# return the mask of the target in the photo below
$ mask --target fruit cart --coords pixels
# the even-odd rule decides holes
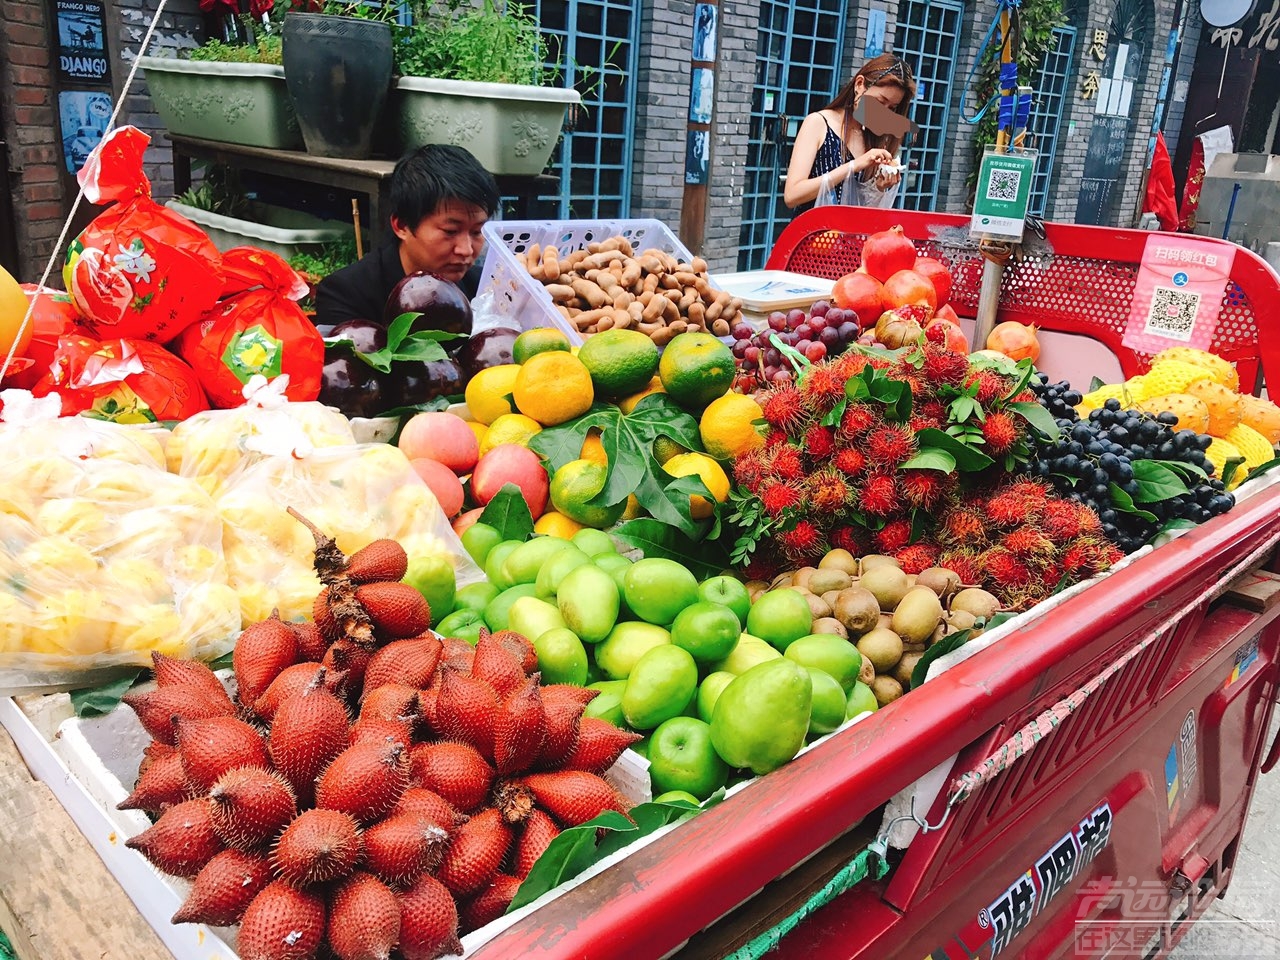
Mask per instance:
[[[1280,580],[1268,575],[1280,536],[1280,487],[1265,485],[1227,514],[1128,563],[1082,591],[1020,618],[1002,639],[744,791],[577,887],[491,941],[476,957],[726,957],[756,957],[779,930],[790,930],[770,957],[1164,956],[1229,882],[1256,778],[1275,763],[1280,746],[1265,742],[1280,676]],[[1111,349],[1127,376],[1139,372],[1145,359],[1121,343],[1146,232],[1046,224],[1042,249],[1007,267],[999,317],[1093,337]],[[784,232],[767,266],[835,278],[856,268],[865,236],[901,223],[921,251],[953,264],[955,304],[975,308],[983,258],[963,245],[966,217],[830,207],[802,214]],[[1280,302],[1280,278],[1256,255],[1238,250],[1212,350],[1236,362],[1244,384],[1280,377],[1280,341],[1259,329]],[[929,773],[942,789],[913,815],[927,826],[903,852],[876,849],[868,870],[883,851],[892,872],[849,888],[847,866],[880,831],[882,807]]]

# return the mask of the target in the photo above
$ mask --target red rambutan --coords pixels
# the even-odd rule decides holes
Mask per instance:
[[[823,552],[823,543],[822,536],[816,525],[807,520],[800,520],[792,529],[778,534],[777,539],[783,551],[790,560],[799,561],[812,558]]]
[[[1031,501],[1043,504],[1047,502],[1050,496],[1050,488],[1040,481],[1025,478],[1014,481],[1007,486],[1008,491]]]
[[[996,525],[1002,527],[1010,527],[1019,525],[1025,522],[1038,520],[1043,507],[1043,501],[1020,495],[1004,487],[987,499],[985,511],[987,518]]]
[[[986,415],[981,427],[985,443],[992,453],[999,455],[1008,452],[1017,442],[1019,435],[1017,426],[1012,417],[1002,412],[991,412]]]
[[[810,427],[805,433],[803,444],[805,453],[814,460],[822,461],[831,456],[835,448],[833,428],[819,425]]]
[[[1082,536],[1070,543],[1059,558],[1063,569],[1077,579],[1081,580],[1105,570],[1124,557],[1123,552],[1113,544],[1099,537],[1089,536]]]
[[[1003,535],[1000,539],[1000,545],[1021,559],[1046,556],[1054,552],[1054,545],[1041,531],[1032,526],[1021,526]]]
[[[847,505],[851,493],[848,483],[840,473],[832,469],[823,469],[812,474],[805,485],[805,499],[815,513],[826,515],[835,514]]]
[[[865,545],[863,538],[865,531],[861,528],[845,525],[834,528],[829,535],[829,542],[833,548],[845,550],[857,557],[865,552]]]
[[[907,547],[910,543],[912,530],[912,521],[904,518],[891,521],[873,535],[874,544],[880,553],[886,555],[893,555]]]
[[[893,475],[881,472],[877,472],[867,477],[859,493],[859,503],[868,514],[878,517],[885,517],[894,513],[899,509],[901,502]]]
[[[832,463],[835,468],[850,477],[859,477],[864,473],[867,465],[866,457],[859,451],[853,448],[844,448],[836,451],[832,459]]]
[[[815,410],[824,413],[834,407],[845,395],[845,386],[849,377],[844,375],[830,363],[813,365],[802,381],[801,389],[806,399]]]
[[[935,564],[939,556],[939,548],[933,544],[919,543],[897,551],[894,555],[904,573],[911,575],[917,574]]]
[[[753,557],[744,568],[742,576],[746,582],[755,581],[770,582],[780,569],[780,564],[775,560],[769,560],[759,557]]]
[[[1070,501],[1053,498],[1046,501],[1040,523],[1046,535],[1054,541],[1060,543],[1066,542],[1084,533],[1081,524],[1082,519],[1080,508],[1084,506]]]
[[[734,477],[738,483],[753,493],[758,493],[761,482],[767,474],[770,456],[763,448],[757,448],[739,455],[734,462],[733,471]]]
[[[953,571],[959,577],[962,584],[971,585],[981,583],[982,577],[978,552],[968,549],[958,549],[941,552],[937,564],[942,567]]]
[[[1009,551],[1001,547],[993,547],[983,552],[979,558],[979,565],[987,580],[999,588],[1010,589],[1023,587],[1031,582],[1031,575],[1026,565]]]
[[[789,441],[789,437],[782,431],[773,429],[766,429],[764,447],[768,450],[784,445]]]
[[[923,377],[932,384],[958,385],[964,382],[969,370],[969,362],[966,356],[943,349],[936,348],[931,344],[925,348],[925,355],[921,370]]]
[[[761,503],[768,514],[773,517],[777,517],[785,511],[799,504],[800,500],[800,494],[797,488],[786,483],[774,482],[765,487],[760,496]]]
[[[935,400],[929,400],[919,406],[919,415],[934,420],[941,422],[945,422],[948,415],[947,407],[941,401]]]
[[[789,444],[775,448],[774,456],[771,465],[771,471],[776,478],[785,481],[793,481],[801,479],[806,473],[799,449]]]
[[[863,355],[855,350],[844,353],[831,363],[831,367],[846,382],[853,377],[858,375],[868,366],[868,359]]]
[[[1024,389],[1011,398],[1011,402],[1038,402],[1035,393],[1028,389]]]
[[[767,391],[760,399],[763,417],[768,424],[786,432],[794,432],[806,421],[808,415],[803,396],[797,388],[790,384],[784,384]]]
[[[926,429],[942,427],[942,422],[922,415],[915,415],[909,419],[907,425],[911,432],[917,434],[921,431]]]
[[[869,433],[866,439],[867,456],[869,461],[880,467],[892,469],[909,459],[915,453],[915,445],[913,437],[904,428],[886,425]]]
[[[931,509],[940,499],[948,484],[947,475],[935,470],[913,470],[903,471],[900,486],[905,500],[912,505]]]
[[[965,382],[966,387],[977,384],[976,398],[979,403],[986,404],[1004,395],[1010,388],[1009,380],[990,370],[982,369],[972,372]]]
[[[863,404],[851,403],[846,408],[841,418],[837,433],[842,440],[852,440],[860,437],[875,425],[880,422],[880,418],[870,409]]]
[[[943,519],[938,531],[939,536],[944,542],[962,546],[971,547],[983,539],[986,531],[987,525],[978,511],[961,506],[948,511]]]

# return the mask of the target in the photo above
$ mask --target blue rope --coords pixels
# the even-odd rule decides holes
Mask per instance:
[[[997,14],[979,48],[964,84],[965,89],[972,89],[972,83],[983,54],[995,36],[1000,23],[1000,12],[1004,10],[1013,10],[1020,7],[1022,0],[997,0]],[[984,116],[986,112],[1000,97],[997,93],[972,116],[965,116],[962,108],[961,122],[969,124],[975,124]],[[1016,87],[1016,64],[1002,65],[1001,80],[1003,85],[1005,68],[1011,67],[1013,71],[1013,86]],[[1001,125],[1004,121],[1002,116]]]

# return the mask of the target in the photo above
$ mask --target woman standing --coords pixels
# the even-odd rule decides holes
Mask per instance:
[[[784,200],[791,209],[817,199],[825,174],[836,203],[855,201],[858,205],[884,207],[892,204],[900,177],[898,173],[879,173],[881,164],[894,164],[901,147],[901,138],[868,130],[854,115],[864,96],[875,100],[878,105],[902,116],[907,116],[916,91],[916,82],[908,64],[895,54],[886,53],[867,61],[827,107],[806,117],[796,137],[784,187]],[[857,196],[845,200],[845,189],[856,189]]]

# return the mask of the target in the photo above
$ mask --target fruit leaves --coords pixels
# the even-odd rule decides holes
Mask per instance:
[[[1037,402],[1030,401],[1010,402],[1006,409],[1021,416],[1031,428],[1048,440],[1056,441],[1061,431],[1054,419],[1047,409]]]
[[[945,432],[936,428],[926,428],[916,432],[916,438],[923,452],[927,447],[948,453],[953,460],[955,468],[968,472],[983,470],[994,463],[991,457]]]
[[[71,704],[77,717],[84,718],[104,715],[111,712],[119,703],[121,699],[140,678],[142,671],[132,671],[118,679],[96,687],[71,691],[70,696]]]
[[[696,543],[672,526],[650,518],[639,518],[624,523],[610,531],[612,537],[625,545],[642,550],[646,558],[659,558],[672,560],[685,566],[700,581],[720,574],[728,564],[728,558],[707,543]]]
[[[846,397],[854,402],[868,400],[875,401],[883,406],[885,418],[903,423],[910,418],[912,410],[912,393],[908,382],[888,378],[876,368],[868,365],[857,375],[849,380],[846,386]]]
[[[542,430],[530,439],[528,446],[548,460],[552,474],[565,464],[579,458],[588,433],[593,428],[601,431],[600,440],[608,462],[604,487],[589,503],[610,507],[621,502],[634,492],[641,506],[657,520],[675,527],[692,536],[702,534],[702,525],[690,515],[690,495],[712,496],[697,476],[675,478],[662,469],[653,455],[654,442],[660,437],[666,437],[691,450],[701,450],[698,422],[663,394],[653,394],[641,400],[630,414],[624,414],[616,405],[596,404],[584,415],[568,423]]]
[[[1112,507],[1119,512],[1134,515],[1146,522],[1153,523],[1158,519],[1154,514],[1136,507],[1133,498],[1116,483],[1111,482],[1107,485],[1110,493]]]
[[[534,523],[527,503],[519,487],[512,483],[506,483],[490,501],[480,516],[479,521],[495,528],[501,536],[502,540],[512,540],[523,542],[533,533]]]
[[[931,645],[924,653],[913,669],[910,686],[912,690],[925,683],[929,667],[934,660],[957,649],[970,639],[972,633],[972,629],[964,629],[956,632]]]
[[[459,339],[462,335],[436,330],[425,330],[409,333],[413,323],[422,313],[405,313],[398,316],[387,329],[387,345],[380,350],[368,353],[362,353],[354,348],[352,341],[346,339],[326,340],[327,345],[346,344],[356,356],[369,365],[384,373],[390,372],[392,361],[415,361],[430,362],[446,359],[447,355],[439,343]]]
[[[1134,478],[1137,482],[1138,488],[1132,499],[1135,504],[1158,502],[1188,493],[1188,487],[1177,471],[1171,469],[1162,462],[1153,460],[1135,460],[1132,464]]]

